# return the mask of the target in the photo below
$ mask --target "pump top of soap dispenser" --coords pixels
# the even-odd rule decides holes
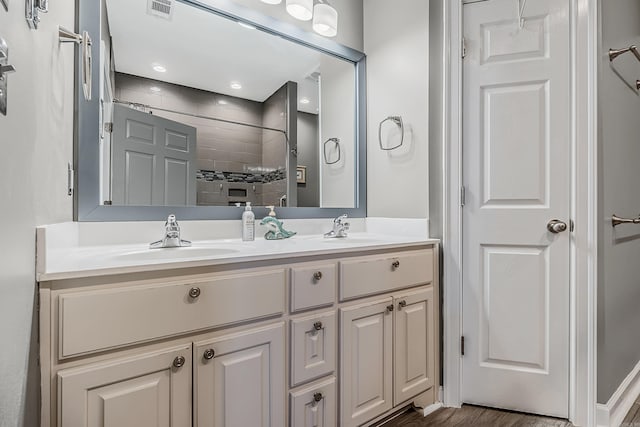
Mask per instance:
[[[275,218],[276,216],[275,210],[275,206],[264,206],[268,209],[270,209],[268,216],[273,217]]]
[[[252,211],[252,209],[251,202],[246,202],[245,209],[245,211]]]

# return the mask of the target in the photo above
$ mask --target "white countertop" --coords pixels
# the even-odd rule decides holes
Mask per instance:
[[[166,249],[149,249],[149,243],[162,237],[165,224],[158,222],[81,223],[67,223],[44,226],[37,229],[37,280],[46,281],[183,268],[210,266],[255,261],[287,259],[298,256],[332,255],[383,249],[392,249],[437,243],[438,240],[428,238],[427,220],[367,218],[363,219],[350,219],[351,231],[346,239],[323,239],[323,233],[331,229],[331,220],[322,219],[308,220],[285,220],[285,228],[299,233],[294,237],[283,240],[267,241],[262,236],[267,229],[256,227],[256,241],[244,242],[234,236],[240,236],[240,221],[181,221],[182,238],[193,241],[192,247]]]

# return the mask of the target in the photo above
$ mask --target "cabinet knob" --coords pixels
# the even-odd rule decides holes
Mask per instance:
[[[322,322],[318,321],[319,322],[315,322],[314,325],[313,324],[315,330],[320,331],[323,327],[323,326]]]
[[[212,349],[206,349],[203,354],[203,358],[206,360],[212,360],[215,355],[215,351]]]
[[[189,292],[189,296],[193,299],[197,298],[200,296],[201,292],[200,288],[196,287],[192,287]]]
[[[401,261],[397,260],[392,263],[392,269],[394,270],[399,268],[400,266],[400,262]]]
[[[394,306],[395,305],[391,304],[387,306],[386,309],[389,312],[393,312],[394,310]]]
[[[313,279],[316,281],[320,281],[322,279],[323,275],[321,271],[318,271],[313,274]]]
[[[176,368],[180,368],[184,365],[186,361],[185,357],[181,356],[179,356],[175,358],[173,362],[173,366]]]
[[[320,402],[324,397],[322,393],[318,392],[315,392],[313,396],[315,402]]]
[[[399,302],[398,305],[399,310],[400,310],[405,307],[407,306],[407,304],[406,300],[403,300]]]

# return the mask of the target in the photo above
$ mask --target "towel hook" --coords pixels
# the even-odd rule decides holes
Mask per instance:
[[[341,159],[341,150],[340,139],[335,137],[332,137],[325,141],[323,145],[323,150],[324,160],[327,165],[330,165],[338,163]],[[332,162],[329,161],[329,158],[327,154],[327,145],[331,142],[335,143],[335,148],[336,146],[338,155],[336,160]]]
[[[379,143],[381,150],[385,151],[389,151],[394,150],[402,146],[404,142],[404,125],[403,121],[402,116],[389,116],[381,121],[379,125],[379,130],[378,134],[379,138]],[[386,148],[383,144],[382,139],[382,128],[383,124],[388,121],[395,123],[400,129],[401,135],[400,143],[395,146]]]

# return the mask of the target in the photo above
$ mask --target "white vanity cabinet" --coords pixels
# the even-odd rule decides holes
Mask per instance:
[[[325,253],[281,259],[262,259],[207,266],[193,266],[162,271],[128,271],[99,276],[59,278],[40,282],[40,357],[42,373],[42,427],[338,427],[369,426],[412,402],[424,406],[435,402],[438,364],[437,259],[434,242],[386,250],[378,248]]]
[[[254,426],[257,427],[276,427],[285,425],[285,372],[284,323],[279,323],[272,326],[194,343],[194,426],[203,427]]]

